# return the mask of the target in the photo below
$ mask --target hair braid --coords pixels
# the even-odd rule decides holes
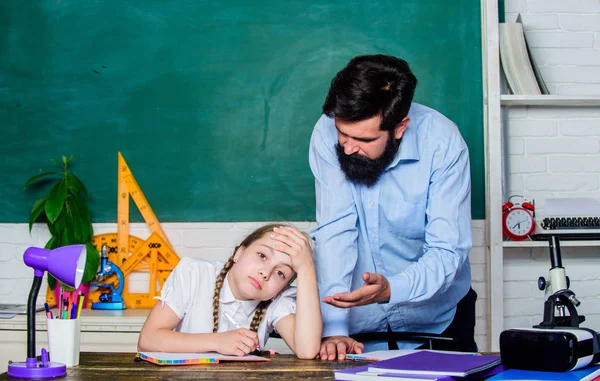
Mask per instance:
[[[266,301],[261,301],[257,307],[251,323],[250,326],[250,330],[256,332],[258,332],[258,328],[270,303],[271,303],[271,299]]]
[[[218,329],[219,313],[219,298],[221,289],[226,275],[234,263],[235,250],[233,254],[226,263],[217,277],[215,283],[215,288],[213,298],[213,333],[217,333]]]

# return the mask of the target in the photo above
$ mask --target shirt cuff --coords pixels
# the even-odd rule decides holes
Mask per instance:
[[[410,286],[408,275],[401,273],[387,279],[390,285],[390,298],[389,303],[392,304],[407,302],[409,301],[410,290]]]

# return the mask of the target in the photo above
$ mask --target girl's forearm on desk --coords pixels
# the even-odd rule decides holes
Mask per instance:
[[[171,352],[203,352],[216,351],[217,344],[216,341],[216,334],[212,333],[186,333],[174,331],[167,329],[158,329],[148,332],[141,332],[138,344],[138,351]]]

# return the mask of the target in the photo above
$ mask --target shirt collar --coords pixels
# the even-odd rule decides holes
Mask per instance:
[[[408,116],[411,120],[404,133],[402,136],[399,148],[394,159],[387,168],[393,168],[401,161],[410,161],[414,160],[417,161],[420,159],[419,148],[419,143],[417,137],[417,118],[413,111],[413,106],[409,111]]]
[[[260,301],[254,300],[242,301],[235,299],[230,287],[229,286],[228,278],[229,274],[226,274],[220,293],[219,302],[223,304],[231,304],[236,303],[241,306],[246,316],[251,316],[254,312]]]

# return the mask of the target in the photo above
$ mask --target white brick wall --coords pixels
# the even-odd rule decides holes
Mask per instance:
[[[505,107],[507,115],[505,126],[505,196],[519,194],[535,201],[537,216],[543,216],[545,199],[556,197],[600,197],[600,107]],[[514,22],[517,13],[521,13],[527,38],[543,77],[552,94],[567,95],[600,95],[600,0],[506,0],[506,22]],[[537,287],[537,276],[547,277],[550,265],[548,249],[504,248],[504,302],[504,328],[531,326],[541,321],[544,294]],[[563,263],[571,280],[571,288],[583,302],[578,310],[587,317],[585,325],[600,331],[600,247],[578,248],[562,247]]]
[[[163,223],[162,225],[174,249],[180,257],[191,257],[209,259],[226,260],[232,253],[235,246],[250,232],[264,223],[260,222],[244,222],[242,223]],[[49,236],[45,225],[35,224],[30,237],[27,224],[0,224],[0,303],[25,303],[31,284],[33,272],[22,262],[23,251],[30,246],[38,246],[43,247]],[[473,222],[473,237],[474,247],[470,255],[473,275],[473,287],[478,294],[476,338],[479,346],[485,348],[486,338],[485,334],[486,324],[486,295],[485,272],[486,261],[484,243],[484,221],[477,220]],[[147,292],[149,277],[144,274],[133,274],[128,280],[130,289],[135,292]],[[136,223],[130,225],[130,234],[146,240],[150,233],[145,224]],[[94,224],[95,234],[116,232],[116,223]],[[315,222],[294,222],[293,225],[306,232],[317,226]],[[41,292],[38,301],[43,303],[45,293]]]

